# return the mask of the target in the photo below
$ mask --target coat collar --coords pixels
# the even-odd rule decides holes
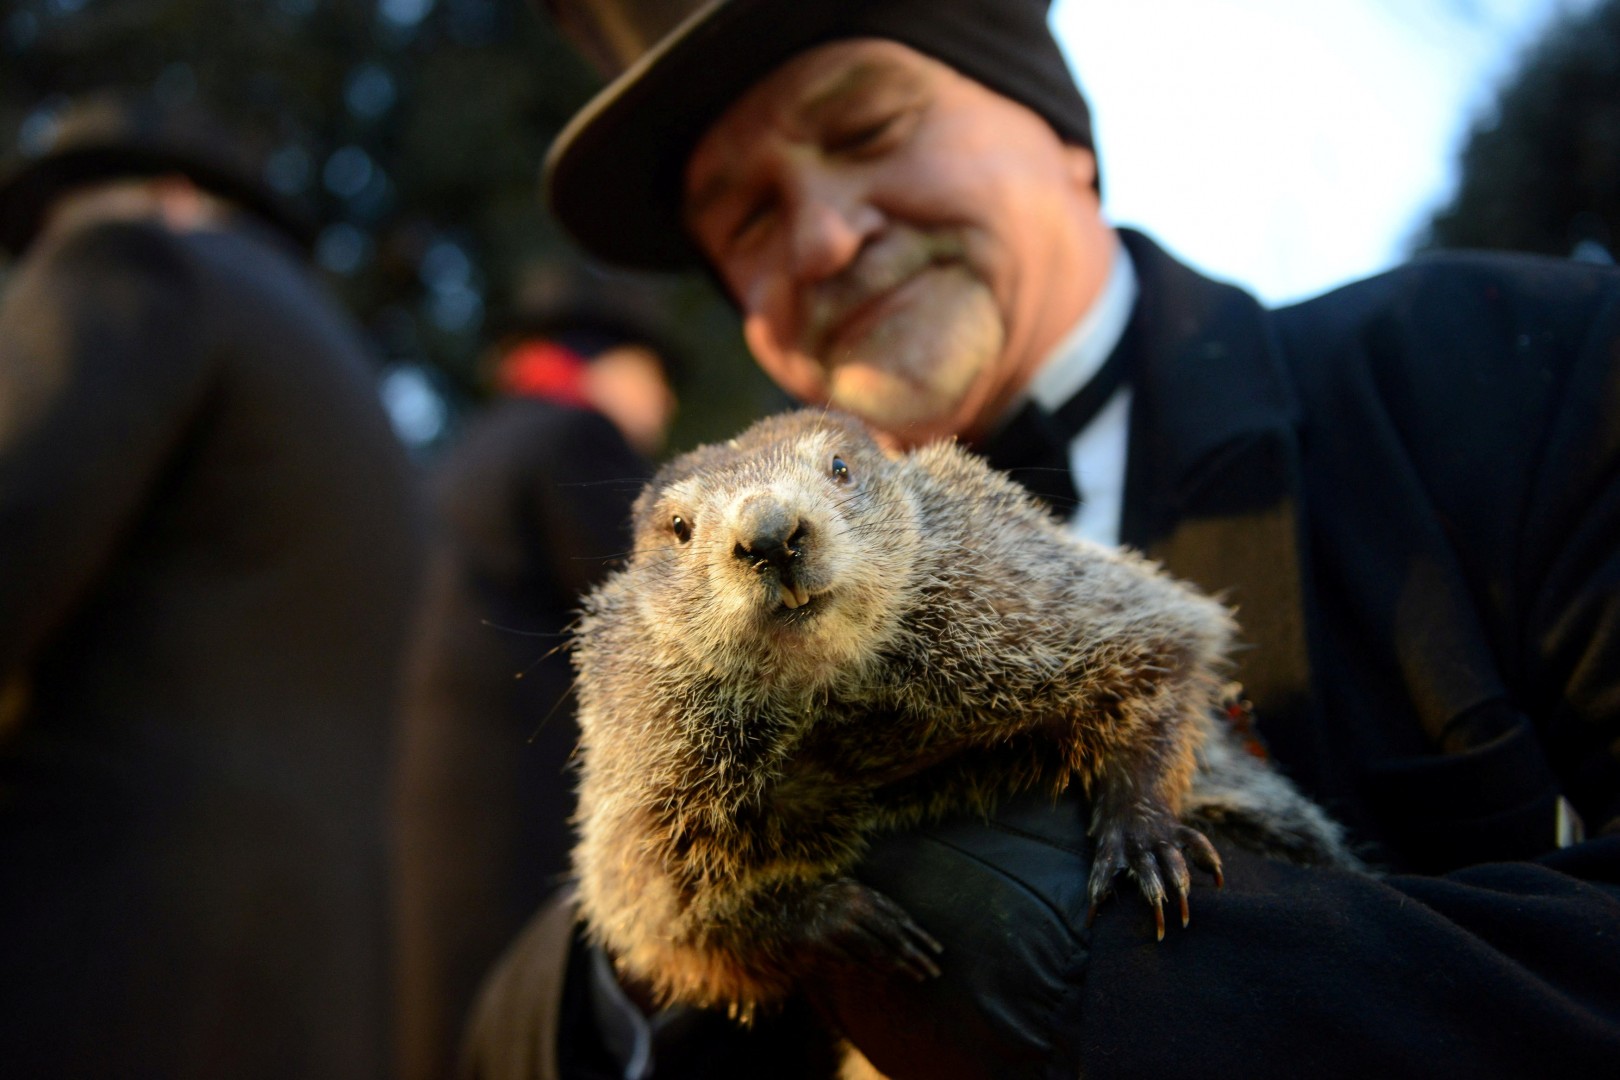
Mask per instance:
[[[1122,238],[1137,267],[1141,293],[1121,345],[1130,358],[1130,376],[1139,405],[1135,416],[1150,420],[1151,439],[1140,441],[1142,454],[1133,454],[1133,464],[1151,470],[1139,479],[1155,482],[1137,492],[1144,496],[1137,528],[1155,531],[1184,510],[1187,498],[1196,500],[1208,470],[1219,467],[1221,454],[1239,442],[1264,434],[1291,438],[1298,423],[1298,410],[1268,324],[1268,316],[1253,297],[1238,288],[1209,280],[1177,262],[1144,235],[1121,229]]]
[[[1236,608],[1243,635],[1237,675],[1257,709],[1264,732],[1280,758],[1297,760],[1312,753],[1311,679],[1306,602],[1307,554],[1303,540],[1297,409],[1265,311],[1244,291],[1204,278],[1177,262],[1141,234],[1121,231],[1142,283],[1139,300],[1120,347],[1126,351],[1133,396],[1123,540],[1162,562],[1172,574],[1202,586]]]

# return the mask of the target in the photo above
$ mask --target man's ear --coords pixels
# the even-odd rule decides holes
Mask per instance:
[[[1063,150],[1067,171],[1076,190],[1092,192],[1096,191],[1097,167],[1095,153],[1087,148],[1071,144],[1064,144]]]

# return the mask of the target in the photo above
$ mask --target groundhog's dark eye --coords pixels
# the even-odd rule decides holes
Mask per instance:
[[[851,477],[850,471],[846,463],[839,457],[835,457],[832,462],[831,469],[831,473],[836,480],[841,483],[848,483]]]
[[[691,539],[691,528],[688,522],[680,515],[674,515],[671,522],[671,530],[680,542],[684,544]]]

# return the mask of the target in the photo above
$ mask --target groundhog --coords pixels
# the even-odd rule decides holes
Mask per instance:
[[[1205,835],[1182,818],[1219,818],[1259,845],[1300,861],[1353,864],[1335,825],[1278,774],[1244,751],[1217,725],[1235,625],[1223,605],[1173,580],[1141,556],[1074,539],[1018,486],[951,442],[890,457],[855,419],[806,410],[764,420],[731,442],[699,448],[664,467],[634,504],[635,543],[626,565],[585,598],[574,647],[582,738],[575,866],[585,926],[628,975],[663,1001],[725,1007],[745,1018],[826,965],[864,964],[925,978],[937,972],[939,946],[892,901],[848,876],[872,836],[965,810],[989,813],[999,796],[1036,787],[1058,792],[1077,780],[1089,798],[1095,857],[1088,885],[1092,914],[1125,870],[1155,910],[1161,938],[1167,897],[1188,923],[1189,862],[1220,878],[1220,858]]]

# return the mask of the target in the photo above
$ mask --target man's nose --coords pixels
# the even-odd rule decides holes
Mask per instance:
[[[814,282],[834,276],[847,266],[881,224],[881,214],[851,186],[833,179],[811,177],[802,181],[792,205],[791,245],[794,274],[802,281]]]

